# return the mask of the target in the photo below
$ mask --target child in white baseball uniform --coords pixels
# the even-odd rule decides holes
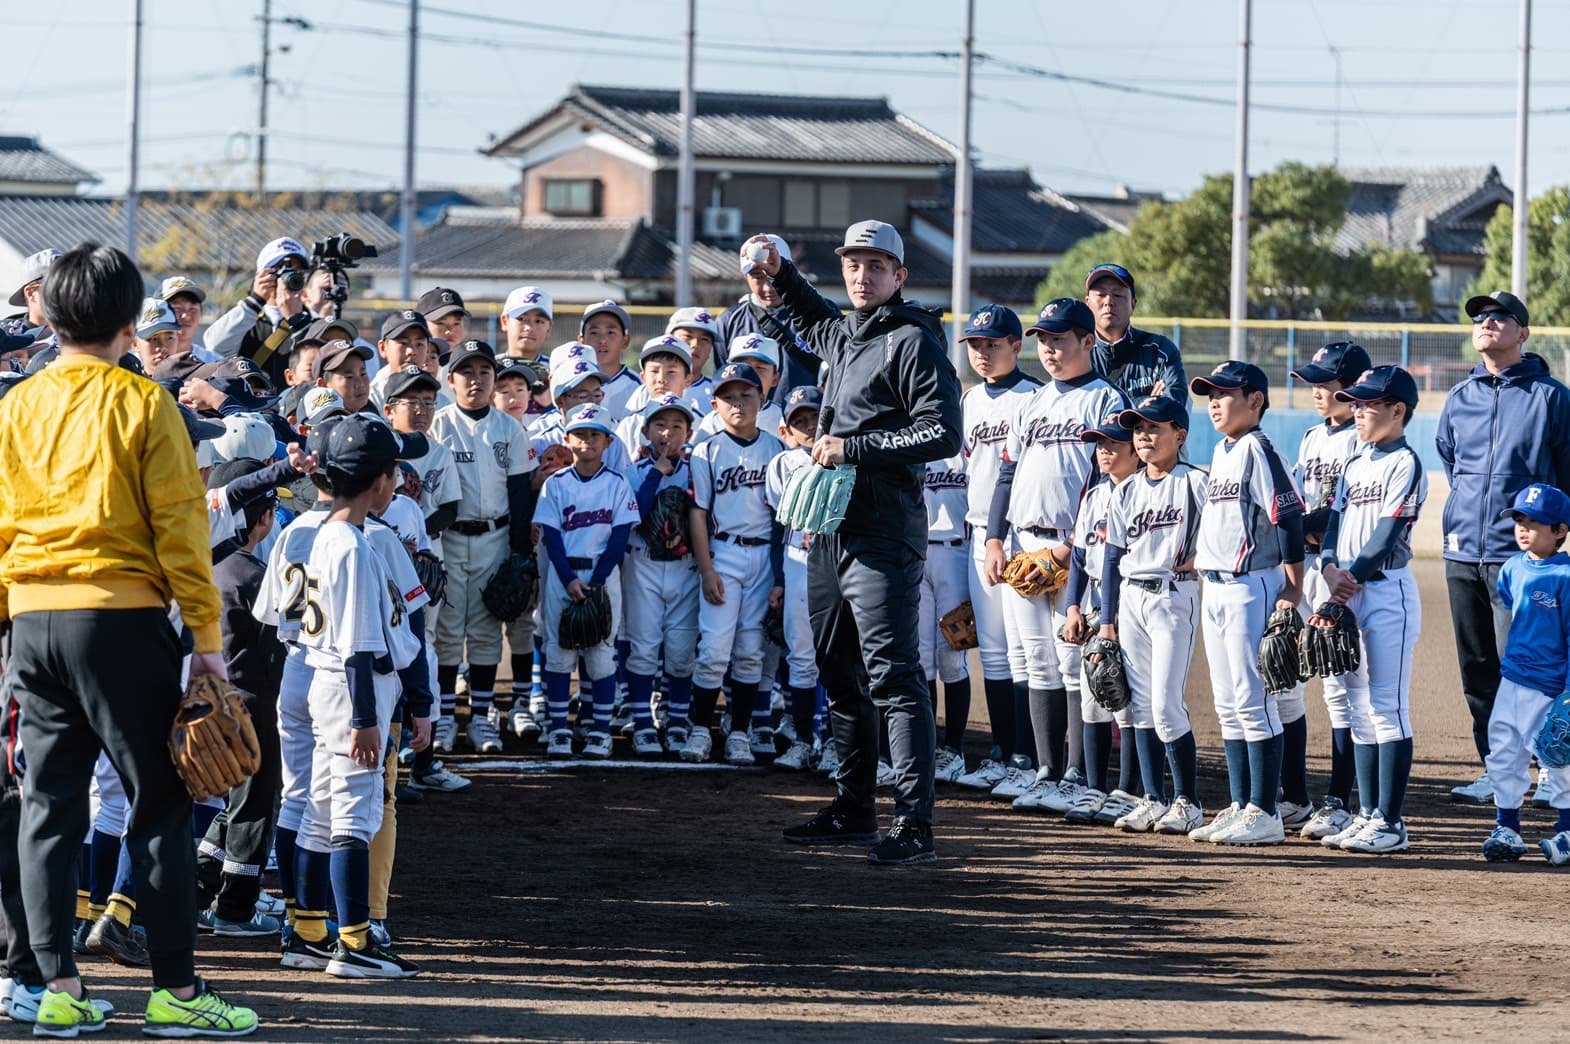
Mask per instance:
[[[987,523],[986,569],[991,583],[1000,583],[1008,558],[1004,544],[1012,531],[1023,551],[1049,550],[1066,570],[1069,564],[1073,532],[1083,497],[1099,478],[1092,448],[1081,440],[1081,432],[1128,405],[1124,393],[1094,373],[1090,356],[1095,343],[1095,319],[1083,301],[1066,298],[1047,302],[1027,333],[1038,333],[1038,355],[1051,380],[1023,402],[1012,421]],[[1015,616],[1018,637],[1024,647],[1038,770],[1033,780],[1015,794],[1006,779],[992,794],[1018,799],[1034,791],[1020,807],[1033,808],[1047,788],[1056,789],[1066,805],[1078,795],[1082,777],[1075,765],[1083,763],[1080,697],[1080,646],[1057,637],[1067,620],[1068,592],[1065,585],[1052,595],[1019,601]]]
[[[684,341],[688,346],[694,364],[689,387],[693,396],[703,401],[704,407],[699,414],[707,414],[713,395],[713,380],[704,374],[719,335],[718,318],[704,308],[690,307],[676,310],[667,321],[665,333]]]
[[[435,628],[441,713],[433,745],[440,751],[452,751],[456,738],[456,680],[467,651],[471,714],[467,729],[468,743],[479,753],[501,752],[501,738],[489,715],[502,648],[502,622],[483,604],[482,591],[509,553],[529,554],[533,491],[530,474],[536,467],[536,457],[517,420],[491,405],[496,363],[493,350],[487,343],[470,339],[455,346],[448,362],[448,379],[456,402],[436,412],[429,435],[452,451],[462,492],[457,519],[442,534],[443,556],[448,585]]]
[[[544,554],[536,626],[541,637],[544,662],[543,676],[549,715],[548,753],[554,756],[571,756],[573,734],[568,722],[570,674],[581,658],[583,665],[579,683],[592,693],[592,723],[583,751],[585,758],[608,759],[612,748],[611,723],[616,693],[614,633],[623,611],[619,567],[639,516],[633,492],[626,479],[603,464],[604,448],[614,441],[614,419],[604,407],[587,403],[573,409],[566,419],[565,443],[574,455],[575,463],[546,479],[535,515]],[[604,587],[611,603],[613,624],[611,636],[589,649],[564,649],[559,639],[560,614],[570,601],[586,601],[590,587]]]
[[[1375,854],[1404,851],[1410,846],[1402,812],[1413,756],[1409,702],[1413,657],[1421,626],[1421,604],[1417,584],[1408,567],[1412,554],[1409,537],[1427,493],[1426,474],[1418,454],[1405,441],[1405,430],[1419,401],[1416,383],[1407,371],[1395,366],[1377,366],[1336,396],[1352,403],[1359,437],[1364,445],[1346,467],[1339,482],[1321,554],[1323,574],[1331,602],[1348,606],[1355,615],[1362,634],[1362,659],[1357,673],[1344,676],[1349,698],[1361,813],[1347,829],[1321,840],[1326,847]]]
[[[690,546],[668,547],[657,543],[640,527],[632,532],[623,581],[626,629],[630,646],[626,662],[628,697],[634,719],[633,747],[638,755],[677,753],[685,746],[698,632],[699,584]],[[695,414],[679,394],[668,393],[646,404],[639,439],[648,441],[648,453],[634,466],[633,483],[640,516],[645,519],[663,489],[680,489],[690,505],[692,473],[683,451],[695,421]],[[669,725],[663,746],[652,716],[651,702],[663,651],[664,672],[669,681],[665,691]]]
[[[763,404],[758,413],[757,425],[760,430],[772,433],[778,431],[784,422],[782,409],[769,398],[778,377],[780,348],[776,340],[754,333],[739,336],[733,339],[729,346],[727,365],[732,362],[742,362],[750,366],[759,377],[763,388]],[[726,429],[717,413],[711,412],[700,420],[693,438],[695,445]]]
[[[701,409],[690,395],[688,386],[692,364],[691,354],[686,344],[679,339],[667,335],[646,340],[639,354],[642,385],[637,393],[627,401],[628,414],[617,424],[617,439],[631,460],[637,461],[648,443],[645,433],[646,420],[645,410],[651,402],[673,396],[680,398],[695,419],[708,411],[708,404],[704,403]],[[692,436],[689,428],[688,439]]]
[[[814,723],[818,699],[818,675],[807,604],[807,536],[790,529],[784,535],[783,574],[784,599],[782,608],[789,695],[788,710],[794,724],[796,736],[789,749],[775,760],[775,767],[796,770],[811,768],[814,745]],[[811,462],[810,449],[815,440],[822,403],[821,390],[809,384],[792,390],[783,408],[785,421],[780,434],[788,448],[769,463],[767,477],[767,494],[770,510],[777,510],[795,470]],[[824,744],[818,766],[821,771],[831,770],[838,764],[833,742]]]
[[[1195,547],[1206,490],[1205,473],[1179,460],[1188,432],[1188,410],[1173,398],[1151,395],[1120,415],[1119,424],[1134,431],[1134,447],[1145,467],[1112,492],[1103,562],[1101,636],[1121,640],[1132,701],[1133,732],[1145,793],[1136,807],[1114,824],[1124,831],[1187,834],[1204,824],[1198,793],[1197,751],[1184,694],[1199,618],[1198,578],[1192,573]],[[1175,794],[1168,805],[1162,761],[1163,751],[1172,773]]]
[[[991,583],[986,570],[987,525],[993,496],[1011,426],[1022,402],[1041,387],[1041,383],[1018,367],[1024,329],[1015,312],[1001,305],[987,305],[972,313],[961,336],[971,368],[984,382],[966,392],[962,404],[968,481],[966,521],[970,529],[971,569],[968,588],[976,621],[985,700],[993,739],[993,751],[971,773],[951,760],[941,761],[935,778],[988,792],[1004,780],[1010,767],[1028,770],[1035,746],[1030,727],[1028,683],[1023,645],[1019,641],[1012,613],[1024,601],[1009,585]],[[1003,548],[1009,554],[1018,549],[1012,537]]]
[[[631,342],[630,315],[614,301],[606,300],[587,307],[580,323],[580,341],[594,349],[596,363],[602,378],[603,405],[618,422],[629,414],[629,399],[643,385],[638,376],[624,364],[624,356]]]
[[[1537,738],[1552,704],[1570,683],[1570,557],[1562,549],[1570,529],[1570,497],[1553,486],[1536,482],[1523,488],[1502,514],[1513,518],[1518,554],[1505,562],[1496,584],[1501,599],[1513,615],[1501,666],[1501,686],[1489,720],[1488,776],[1494,787],[1497,824],[1482,845],[1483,856],[1491,862],[1516,861],[1528,849],[1521,835],[1520,812],[1530,782],[1529,769]],[[1570,864],[1570,768],[1539,767],[1539,791],[1547,778],[1558,815],[1553,835],[1538,842],[1549,865]]]
[[[510,657],[512,702],[507,717],[507,723],[514,735],[527,741],[537,740],[543,732],[543,726],[530,709],[531,693],[538,692],[543,699],[543,686],[535,653],[533,612],[527,611],[504,623],[504,633]],[[496,375],[492,395],[492,407],[512,417],[525,430],[539,415],[530,412],[535,400],[530,387],[539,379],[534,364],[511,356],[501,356],[496,359]],[[490,717],[492,725],[500,732],[503,722],[502,712],[493,699]],[[543,484],[543,467],[538,460],[530,483],[537,490],[536,479]]]
[[[936,752],[936,778],[951,780],[963,772],[963,741],[968,720],[971,691],[967,651],[953,649],[940,632],[937,620],[969,599],[970,554],[967,527],[968,495],[966,461],[963,451],[945,460],[928,462],[925,469],[924,495],[928,522],[928,543],[919,600],[919,652],[937,717],[939,681],[943,684],[944,734]]]
[[[581,404],[603,405],[602,376],[592,361],[568,351],[550,369],[550,380],[555,408],[536,419],[527,431],[530,445],[538,460],[542,461],[549,446],[564,444],[566,415]],[[602,455],[602,463],[612,470],[624,475],[632,474],[632,458],[620,440],[614,438]],[[537,477],[536,488],[541,487],[547,475]]]
[[[1304,432],[1294,475],[1307,507],[1304,522],[1305,551],[1304,604],[1309,614],[1329,596],[1320,568],[1320,553],[1331,504],[1341,473],[1360,445],[1349,403],[1337,400],[1334,394],[1353,384],[1373,365],[1367,351],[1353,342],[1336,342],[1318,349],[1309,364],[1293,371],[1292,376],[1312,386],[1314,408],[1325,420]],[[1330,773],[1324,797],[1310,813],[1306,771],[1307,721],[1301,705],[1303,686],[1279,698],[1284,734],[1281,813],[1286,830],[1299,823],[1302,838],[1318,840],[1345,829],[1351,823],[1350,798],[1354,775],[1350,712],[1345,684],[1340,677],[1322,678],[1323,695],[1329,716],[1331,731]]]
[[[1277,697],[1267,692],[1257,666],[1259,645],[1270,613],[1277,608],[1295,608],[1301,599],[1303,564],[1303,505],[1284,459],[1258,426],[1268,406],[1268,377],[1255,365],[1233,359],[1189,383],[1194,396],[1208,397],[1210,419],[1223,438],[1215,448],[1200,528],[1196,566],[1204,582],[1203,633],[1215,704],[1226,754],[1231,802],[1210,824],[1188,834],[1192,839],[1240,845],[1276,844],[1284,839],[1284,827],[1276,807],[1284,742]]]
[[[506,338],[506,355],[532,361],[541,358],[554,325],[552,296],[542,288],[530,285],[516,288],[507,295],[499,321]]]
[[[725,761],[748,766],[756,761],[749,729],[763,674],[763,618],[769,607],[783,604],[783,534],[765,497],[768,464],[786,448],[777,436],[759,429],[757,419],[764,391],[758,375],[747,363],[729,363],[716,375],[714,407],[726,430],[695,448],[691,458],[694,499],[690,531],[703,594],[699,609],[699,635],[693,694],[692,729],[680,757],[693,762],[707,761],[712,749],[711,724],[727,665],[732,675],[730,703],[731,730],[725,741]]]

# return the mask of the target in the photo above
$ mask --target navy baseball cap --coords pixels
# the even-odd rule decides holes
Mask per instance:
[[[1371,358],[1363,347],[1353,342],[1334,342],[1321,347],[1314,355],[1310,363],[1292,371],[1292,376],[1309,384],[1323,384],[1335,381],[1348,385],[1356,382],[1362,374],[1372,368]]]
[[[795,412],[804,409],[813,409],[822,410],[822,394],[820,389],[813,385],[803,385],[792,390],[787,398],[783,412],[784,419],[788,422]]]
[[[1208,396],[1212,390],[1227,391],[1240,388],[1265,394],[1268,402],[1269,381],[1263,370],[1256,365],[1238,360],[1228,360],[1218,366],[1208,375],[1193,378],[1190,382],[1190,391],[1197,396]]]
[[[382,420],[365,414],[354,414],[340,418],[336,418],[315,430],[324,434],[319,447],[326,452],[322,466],[328,473],[350,480],[372,478],[382,473],[396,461],[417,459],[428,453],[429,445],[424,435],[414,432],[398,434]]]
[[[1336,393],[1335,398],[1341,402],[1370,401],[1389,399],[1404,403],[1411,409],[1415,409],[1419,398],[1418,388],[1412,376],[1399,366],[1386,365],[1369,369],[1362,374],[1356,383]]]
[[[453,349],[446,364],[446,371],[450,373],[457,370],[461,364],[473,358],[480,358],[489,364],[494,371],[496,365],[496,359],[494,351],[487,342],[471,339],[458,343]]]
[[[1132,431],[1119,423],[1120,414],[1111,414],[1099,426],[1087,427],[1082,430],[1080,437],[1081,442],[1090,443],[1100,441],[1131,443],[1133,436]]]
[[[1041,310],[1034,325],[1024,332],[1029,333],[1051,332],[1060,333],[1075,329],[1088,333],[1094,331],[1095,325],[1094,317],[1088,306],[1081,300],[1072,298],[1063,298],[1048,302]]]
[[[423,315],[428,322],[455,313],[465,316],[469,314],[460,295],[454,290],[437,286],[421,295],[414,310]]]
[[[749,365],[745,363],[729,363],[715,377],[713,383],[713,394],[717,397],[722,387],[729,383],[741,382],[750,384],[762,393],[762,382],[757,372]]]
[[[1523,326],[1529,326],[1529,318],[1527,308],[1519,297],[1507,291],[1496,291],[1490,294],[1471,297],[1465,302],[1464,311],[1471,318],[1475,319],[1480,315],[1490,312],[1504,312]]]
[[[417,366],[410,364],[391,374],[384,385],[385,399],[389,401],[399,398],[414,390],[424,389],[440,393],[442,387],[436,377]]]
[[[1533,483],[1518,491],[1511,506],[1500,513],[1502,519],[1517,514],[1521,514],[1537,522],[1549,525],[1570,524],[1570,497],[1556,487],[1543,483]]]
[[[963,341],[973,338],[987,338],[1020,340],[1024,336],[1021,322],[1014,310],[996,304],[984,306],[971,314],[959,340]]]
[[[1164,396],[1147,396],[1131,407],[1120,412],[1117,418],[1119,425],[1127,429],[1132,429],[1141,421],[1156,423],[1171,423],[1178,428],[1186,431],[1189,427],[1189,415],[1185,406],[1174,399]]]
[[[1102,263],[1093,267],[1087,274],[1085,281],[1085,287],[1087,291],[1096,280],[1105,277],[1112,277],[1127,287],[1132,295],[1137,296],[1134,277],[1127,269],[1120,265],[1113,263]]]
[[[212,440],[225,434],[227,429],[223,423],[203,418],[187,407],[178,405],[181,417],[190,440],[193,444]]]
[[[400,312],[393,313],[386,318],[381,327],[380,340],[388,340],[407,330],[416,328],[429,335],[429,328],[426,319],[420,312],[413,310],[405,310]]]

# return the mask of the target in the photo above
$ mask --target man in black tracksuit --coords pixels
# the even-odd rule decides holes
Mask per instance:
[[[808,565],[808,603],[820,679],[828,694],[831,726],[841,763],[836,801],[806,823],[785,831],[786,841],[811,844],[870,844],[869,860],[883,864],[909,864],[934,859],[931,822],[934,799],[935,720],[917,645],[919,591],[927,544],[923,476],[926,462],[954,455],[961,445],[960,382],[949,359],[940,316],[902,300],[903,244],[893,226],[871,220],[850,227],[840,253],[846,289],[855,311],[841,318],[763,236],[749,242],[768,244],[762,266],[772,277],[791,323],[825,365],[824,405],[812,458],[823,466],[850,464],[858,470],[845,521],[834,535],[812,537]],[[887,837],[879,841],[875,805],[880,709],[886,713],[895,779],[896,817]]]

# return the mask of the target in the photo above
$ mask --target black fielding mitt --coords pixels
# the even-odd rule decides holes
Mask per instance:
[[[506,558],[499,569],[482,590],[482,600],[489,611],[503,622],[510,623],[529,609],[534,596],[537,571],[534,560],[530,556],[514,553]]]
[[[570,602],[562,609],[558,632],[558,642],[563,649],[586,649],[595,647],[610,638],[613,626],[611,602],[608,594],[603,586],[588,587],[588,597],[582,602]]]

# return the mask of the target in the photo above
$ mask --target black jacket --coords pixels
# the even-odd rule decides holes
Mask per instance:
[[[221,593],[221,628],[225,661],[231,682],[238,688],[259,697],[277,699],[284,666],[285,652],[273,626],[260,623],[251,613],[267,566],[249,552],[240,549],[214,566],[214,580]]]
[[[962,442],[961,385],[949,357],[941,316],[897,297],[866,315],[857,312],[842,316],[805,281],[790,262],[784,262],[774,281],[792,325],[824,363],[824,406],[819,432],[844,438],[847,462],[858,467],[858,478],[841,532],[894,534],[894,520],[904,521],[904,538],[925,546],[926,514],[923,492],[925,464],[957,454]]]
[[[778,380],[769,398],[783,409],[791,391],[800,386],[818,383],[821,361],[791,327],[783,309],[777,308],[772,312],[756,305],[748,294],[743,296],[721,316],[718,322],[719,336],[713,351],[713,370],[717,373],[728,361],[730,343],[737,337],[756,333],[779,342],[782,355]]]

